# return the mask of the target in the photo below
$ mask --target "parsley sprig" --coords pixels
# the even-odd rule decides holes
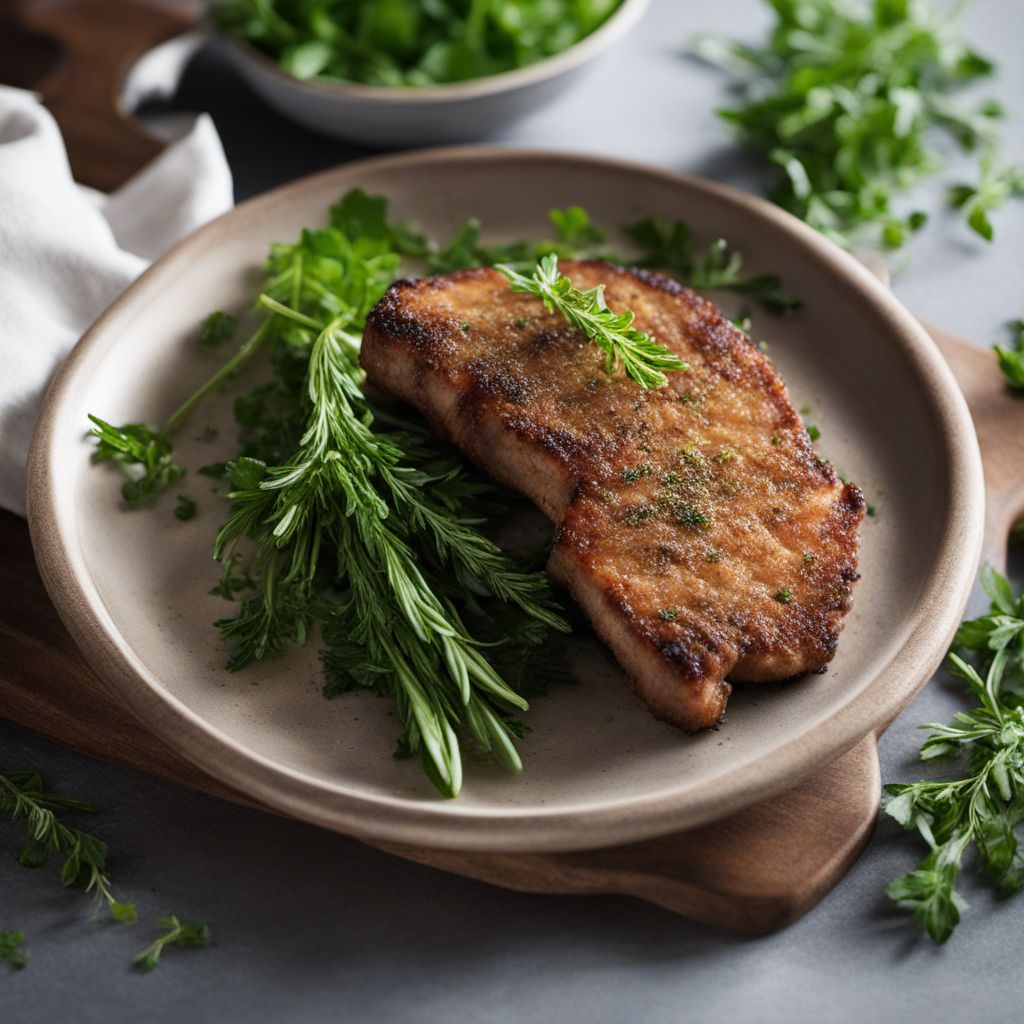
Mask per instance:
[[[972,849],[980,859],[999,895],[1007,896],[1019,891],[1024,880],[1024,857],[1017,840],[1024,813],[1024,595],[1016,596],[1007,580],[987,566],[982,571],[982,583],[991,600],[990,613],[962,624],[953,645],[965,654],[950,653],[950,664],[978,702],[977,706],[957,714],[950,725],[928,724],[929,735],[920,752],[921,761],[959,757],[964,770],[959,778],[886,785],[885,812],[908,829],[916,829],[931,849],[915,870],[890,884],[886,893],[900,906],[908,909],[935,942],[945,942],[953,932],[966,905],[955,888],[965,856]]]
[[[943,135],[967,150],[982,149],[978,185],[955,188],[950,198],[964,209],[970,227],[987,240],[994,234],[988,214],[1010,196],[1022,194],[1024,170],[1001,161],[995,154],[999,141],[997,125],[1004,111],[990,99],[970,106],[957,102],[955,94],[993,73],[993,64],[968,46],[959,31],[963,5],[923,0],[881,0],[853,3],[842,0],[769,0],[775,20],[765,44],[754,46],[717,38],[698,39],[695,53],[735,74],[742,101],[720,113],[743,143],[780,170],[775,201],[839,243],[850,246],[869,241],[896,249],[926,222],[923,212],[903,212],[904,197],[914,185],[940,171]]]
[[[502,264],[496,266],[509,280],[512,291],[529,293],[538,297],[550,312],[557,312],[605,353],[605,372],[612,374],[620,365],[626,375],[645,389],[661,388],[669,382],[664,371],[687,370],[689,366],[676,355],[645,333],[633,327],[634,313],[628,309],[618,313],[610,310],[604,300],[604,285],[598,285],[583,292],[573,286],[571,280],[559,272],[557,255],[550,254],[542,258],[529,276],[520,273],[512,267]]]

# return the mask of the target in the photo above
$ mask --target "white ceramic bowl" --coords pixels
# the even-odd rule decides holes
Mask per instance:
[[[482,78],[431,87],[384,87],[317,79],[304,81],[287,74],[277,62],[240,38],[225,35],[225,49],[244,78],[266,103],[284,116],[318,133],[375,146],[393,147],[479,140],[538,109],[571,85],[596,60],[635,25],[648,6],[649,0],[626,0],[601,27],[565,51],[522,68]]]

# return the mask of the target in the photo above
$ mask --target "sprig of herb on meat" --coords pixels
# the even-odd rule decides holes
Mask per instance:
[[[992,99],[970,106],[956,102],[955,93],[993,73],[993,64],[968,46],[959,31],[963,5],[921,0],[880,0],[846,4],[835,0],[769,0],[775,20],[766,42],[756,47],[713,37],[697,40],[695,53],[735,74],[743,96],[739,104],[719,112],[743,143],[780,170],[775,201],[839,243],[849,246],[867,241],[896,249],[926,221],[923,212],[901,212],[906,192],[941,169],[940,144],[944,135],[968,150],[983,147],[978,186],[955,189],[951,197],[965,209],[970,226],[985,239],[993,237],[989,213],[1009,196],[1021,193],[1021,169],[1003,165],[992,153],[999,140],[997,124],[1003,110]]]
[[[542,258],[529,277],[507,265],[499,264],[496,268],[506,275],[513,291],[529,293],[540,298],[549,312],[557,312],[605,353],[605,371],[610,374],[621,366],[626,375],[645,389],[659,388],[669,383],[665,371],[687,370],[688,366],[666,347],[632,326],[634,315],[629,309],[616,314],[605,304],[603,284],[584,291],[575,288],[570,280],[559,272],[557,255],[551,254]]]
[[[962,623],[953,645],[963,653],[950,653],[950,664],[978,702],[977,706],[957,714],[950,725],[928,724],[929,735],[920,752],[921,761],[957,757],[964,770],[959,778],[886,785],[885,812],[908,829],[916,829],[931,849],[916,869],[890,884],[886,893],[899,905],[909,910],[934,941],[945,943],[955,928],[966,905],[955,888],[966,854],[975,852],[1000,896],[1018,893],[1024,880],[1024,855],[1019,846],[1019,830],[1024,817],[1024,597],[1016,596],[1007,580],[987,565],[982,571],[982,583],[992,603],[988,614]]]

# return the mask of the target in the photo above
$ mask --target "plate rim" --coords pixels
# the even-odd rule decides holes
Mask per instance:
[[[713,181],[633,161],[548,149],[492,146],[454,146],[381,156],[345,164],[295,180],[245,201],[183,239],[145,271],[87,330],[50,382],[33,435],[28,464],[27,513],[33,546],[46,589],[66,627],[90,664],[144,725],[206,774],[270,808],[340,832],[389,843],[465,851],[518,852],[568,851],[623,844],[679,831],[681,815],[688,830],[779,794],[846,752],[870,732],[881,733],[923,687],[942,660],[970,594],[983,541],[984,491],[980,452],[966,401],[938,348],[918,322],[879,280],[847,253],[791,215],[759,197]],[[339,176],[449,162],[485,166],[491,160],[554,161],[585,172],[594,168],[648,178],[724,200],[794,238],[862,295],[889,322],[938,421],[948,454],[950,510],[934,559],[938,570],[927,580],[917,606],[918,629],[857,697],[816,729],[716,779],[712,785],[688,792],[670,790],[643,798],[625,798],[579,808],[483,809],[453,802],[412,805],[400,798],[370,797],[319,781],[255,752],[212,725],[158,683],[116,629],[75,545],[76,510],[58,506],[54,487],[61,459],[57,426],[65,396],[70,395],[89,357],[101,347],[107,327],[132,311],[191,250],[208,245],[241,217],[250,217]]]

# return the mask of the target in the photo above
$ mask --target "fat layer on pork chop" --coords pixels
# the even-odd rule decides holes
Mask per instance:
[[[395,283],[368,317],[360,359],[372,384],[418,408],[438,432],[494,477],[530,497],[558,527],[549,563],[550,574],[566,584],[629,676],[634,690],[656,716],[689,731],[715,725],[722,717],[733,681],[764,682],[822,670],[832,658],[857,575],[857,532],[864,513],[863,495],[817,456],[779,376],[763,354],[709,302],[664,276],[593,261],[565,262],[560,267],[580,290],[604,283],[608,308],[635,312],[635,325],[677,354],[690,368],[670,373],[666,387],[646,391],[620,372],[608,375],[597,347],[531,295],[512,292],[502,273],[484,268]]]

